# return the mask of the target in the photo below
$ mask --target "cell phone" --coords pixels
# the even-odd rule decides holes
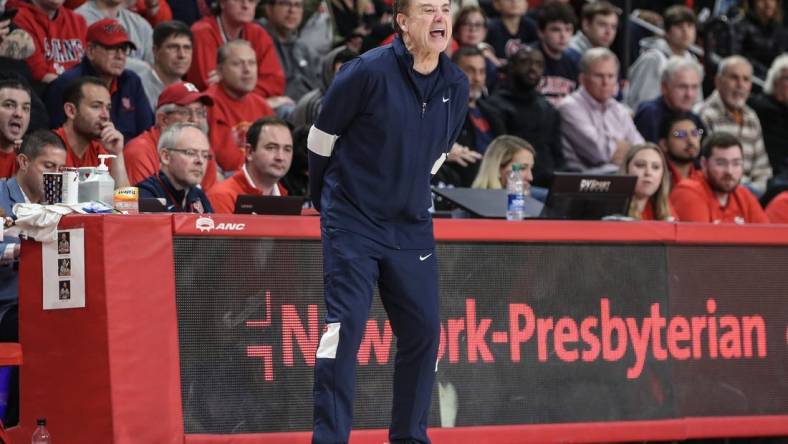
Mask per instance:
[[[17,9],[7,9],[0,14],[0,22],[12,19],[14,18],[18,11]]]

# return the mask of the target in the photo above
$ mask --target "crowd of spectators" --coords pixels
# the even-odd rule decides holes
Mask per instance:
[[[503,189],[515,163],[534,197],[543,200],[555,171],[634,175],[638,178],[628,214],[631,218],[726,223],[788,223],[788,54],[788,30],[782,0],[665,0],[659,1],[451,0],[452,18],[437,12],[434,20],[451,21],[454,36],[444,63],[455,63],[467,76],[470,88],[468,111],[457,140],[432,182],[436,186]],[[359,54],[395,40],[390,0],[0,0],[0,99],[0,209],[11,218],[14,203],[41,203],[43,173],[66,167],[97,166],[100,153],[117,156],[107,164],[117,187],[139,186],[141,196],[164,199],[168,211],[231,213],[238,195],[305,195],[308,191],[306,134],[320,112],[324,95],[343,65]],[[16,280],[11,265],[19,253],[19,243],[14,238],[3,243],[0,294],[0,315],[15,308]],[[629,19],[635,16],[663,31],[655,34]],[[0,340],[14,340],[14,330],[2,322]],[[632,16],[623,16],[624,3],[638,9]]]
[[[637,175],[639,179],[629,216],[646,219],[698,220],[698,213],[686,207],[713,207],[707,222],[756,222],[770,219],[727,214],[738,197],[761,208],[788,186],[788,55],[782,55],[788,44],[782,1],[775,0],[634,2],[638,17],[662,29],[657,35],[639,28],[622,13],[623,1],[467,0],[451,2],[452,20],[453,42],[446,52],[468,77],[470,88],[468,113],[459,137],[432,183],[438,186],[501,188],[506,174],[516,162],[535,197],[543,199],[555,171]],[[173,210],[231,212],[237,194],[302,195],[308,191],[305,136],[321,109],[322,97],[342,65],[358,54],[397,39],[392,24],[392,0],[6,0],[0,6],[17,12],[0,21],[0,59],[4,67],[0,80],[0,178],[13,179],[21,167],[19,154],[25,135],[48,127],[62,139],[68,167],[97,166],[99,154],[116,154],[109,166],[117,187],[139,184],[144,194],[161,195]],[[771,221],[784,222],[780,212],[769,211]]]

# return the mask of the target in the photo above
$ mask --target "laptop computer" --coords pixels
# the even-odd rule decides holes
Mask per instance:
[[[507,191],[502,189],[493,190],[487,189],[461,188],[442,188],[432,187],[434,193],[451,202],[469,213],[474,217],[482,218],[501,219],[505,219],[508,202]],[[525,196],[524,209],[524,216],[531,218],[538,217],[541,213],[543,208],[543,204],[537,200],[529,196]]]
[[[248,195],[239,195],[236,200],[234,212],[236,214],[278,215],[300,215],[304,201],[304,197],[290,196],[270,196]]]
[[[628,212],[630,201],[633,195],[637,181],[637,176],[617,175],[605,175],[574,173],[565,173],[555,172],[552,181],[541,217],[553,219],[597,220],[612,216],[625,216]]]

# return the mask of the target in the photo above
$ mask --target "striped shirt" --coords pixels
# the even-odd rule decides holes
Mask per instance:
[[[743,174],[742,183],[748,183],[757,190],[761,192],[765,191],[767,181],[772,175],[772,171],[764,144],[761,125],[756,113],[753,109],[746,105],[741,111],[741,115],[739,119],[729,110],[725,106],[718,91],[714,92],[701,106],[698,113],[705,123],[710,132],[724,131],[735,135],[742,142],[743,158]]]

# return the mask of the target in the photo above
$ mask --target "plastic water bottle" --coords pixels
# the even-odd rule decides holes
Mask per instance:
[[[46,427],[46,419],[37,419],[37,426],[32,436],[31,444],[52,444],[52,440],[50,435]]]
[[[524,205],[525,185],[520,173],[520,165],[516,163],[512,165],[512,169],[507,178],[507,186],[508,202],[506,216],[508,221],[519,221],[523,219],[524,215]]]

